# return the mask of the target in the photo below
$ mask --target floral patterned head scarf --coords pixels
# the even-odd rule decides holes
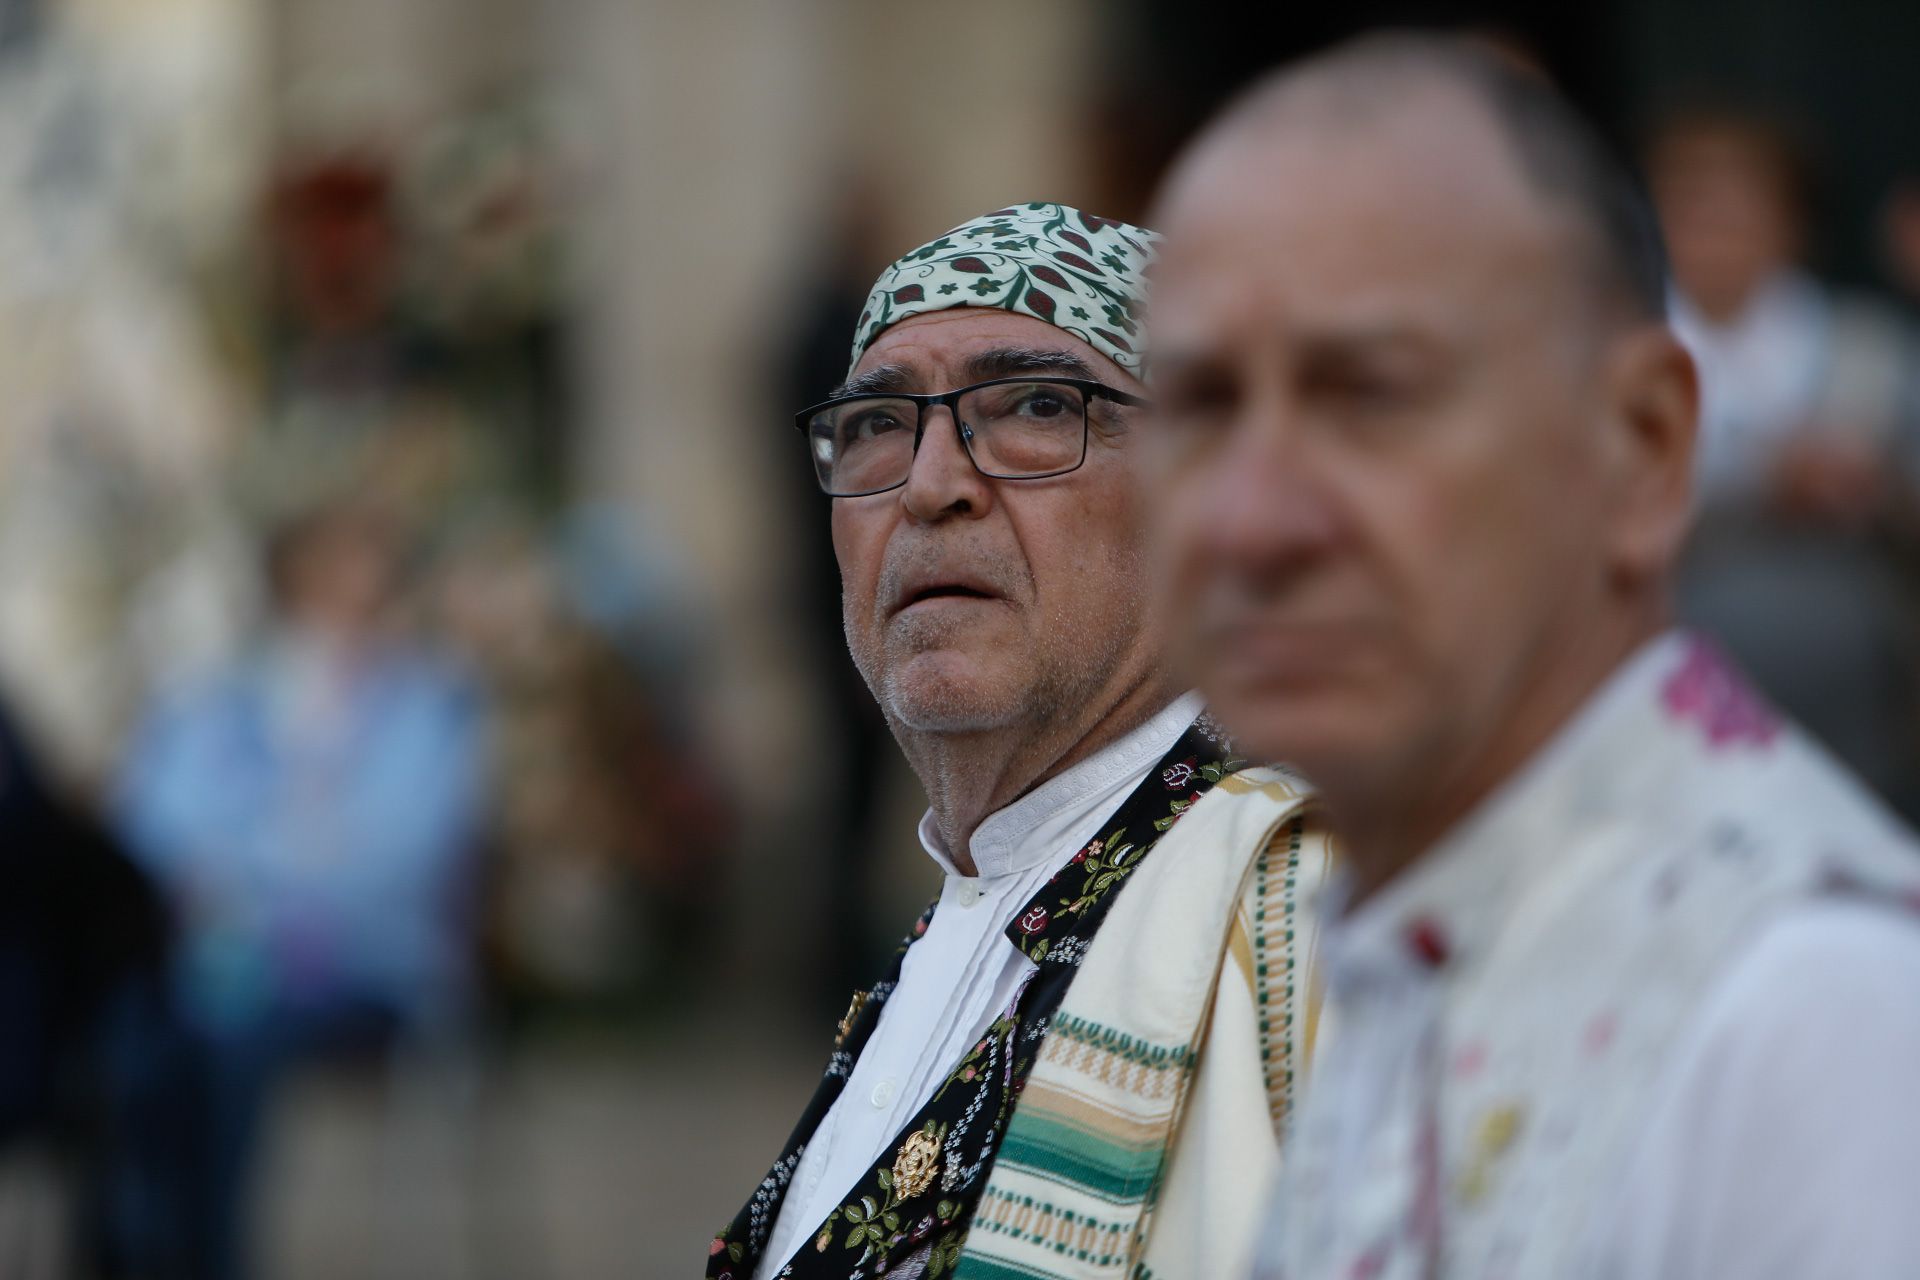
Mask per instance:
[[[1148,272],[1158,235],[1119,221],[1084,213],[1063,204],[1037,202],[1002,209],[964,223],[896,261],[879,275],[856,326],[850,368],[884,330],[909,316],[961,307],[991,307],[1030,315],[1073,334],[1131,373],[1139,371],[1143,344],[1138,331]]]

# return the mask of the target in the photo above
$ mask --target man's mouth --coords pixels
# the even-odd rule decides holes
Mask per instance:
[[[930,582],[913,588],[902,594],[895,612],[902,612],[917,605],[946,600],[989,600],[999,598],[997,594],[981,586],[961,581]]]

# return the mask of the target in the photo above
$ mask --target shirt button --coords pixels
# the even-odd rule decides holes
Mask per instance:
[[[871,1094],[871,1103],[876,1108],[885,1108],[894,1097],[895,1089],[894,1083],[890,1080],[882,1080],[874,1088]]]
[[[961,883],[956,892],[956,898],[960,906],[964,908],[973,906],[981,899],[982,892],[978,885],[969,879]]]

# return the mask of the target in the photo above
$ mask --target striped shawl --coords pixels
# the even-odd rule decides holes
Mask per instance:
[[[1056,1015],[1006,1134],[956,1274],[962,1280],[1040,1277],[1172,1277],[1246,1274],[1260,1228],[1268,1185],[1278,1168],[1279,1133],[1313,1040],[1315,1004],[1308,970],[1314,932],[1305,903],[1328,869],[1328,841],[1308,810],[1311,793],[1301,781],[1274,769],[1255,768],[1227,777],[1172,830],[1115,904]]]

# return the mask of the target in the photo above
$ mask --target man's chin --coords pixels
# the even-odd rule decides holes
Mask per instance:
[[[1008,696],[1002,680],[997,680],[970,656],[949,652],[917,654],[887,681],[884,704],[890,718],[903,727],[925,733],[956,733],[975,732],[1001,727],[1017,718],[1019,699]]]

